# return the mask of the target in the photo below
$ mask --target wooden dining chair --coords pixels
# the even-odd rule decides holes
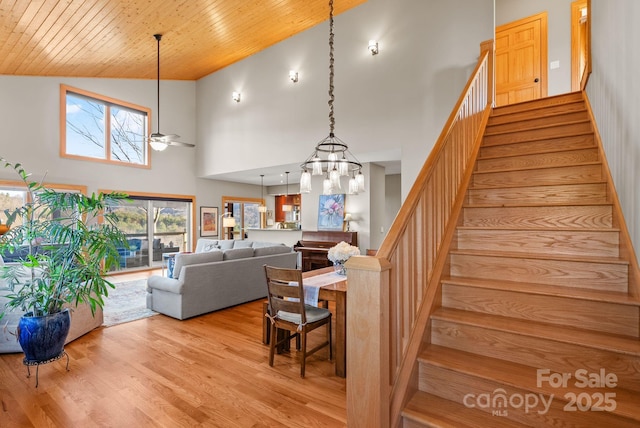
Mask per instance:
[[[269,311],[265,316],[269,319],[271,324],[269,358],[269,365],[273,367],[275,349],[293,338],[300,339],[301,362],[301,370],[300,374],[304,379],[306,357],[329,345],[329,360],[332,360],[331,329],[332,313],[327,309],[304,304],[304,294],[302,274],[302,270],[280,268],[264,265],[268,294]],[[307,352],[307,333],[308,333],[323,325],[327,325],[327,340]],[[288,331],[290,335],[282,335],[279,339],[277,333],[278,328]]]

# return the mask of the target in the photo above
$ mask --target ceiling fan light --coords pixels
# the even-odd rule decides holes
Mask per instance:
[[[149,143],[151,147],[151,148],[156,151],[164,151],[168,146],[168,144],[166,142],[162,141],[153,140]]]

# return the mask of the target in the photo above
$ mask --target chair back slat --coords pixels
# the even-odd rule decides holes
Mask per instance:
[[[301,270],[293,269],[278,268],[264,265],[268,292],[269,310],[273,317],[280,311],[288,312],[300,315],[302,324],[306,324],[306,317],[304,299],[304,291]]]

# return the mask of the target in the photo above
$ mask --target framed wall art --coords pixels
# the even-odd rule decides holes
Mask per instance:
[[[319,195],[319,202],[318,221],[317,230],[333,230],[342,231],[344,218],[345,194],[334,194],[332,195]]]
[[[218,236],[218,207],[210,207],[200,206],[200,236],[205,237]]]

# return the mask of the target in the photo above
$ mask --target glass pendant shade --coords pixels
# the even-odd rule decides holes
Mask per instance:
[[[356,174],[356,178],[358,186],[358,192],[364,192],[365,190],[365,178],[363,173],[361,172],[363,171],[359,171],[357,175]]]
[[[358,193],[358,185],[357,180],[354,175],[354,177],[349,178],[349,182],[348,193],[353,195]]]
[[[300,182],[300,193],[304,193],[306,194],[310,193],[312,189],[311,184],[311,174],[306,170],[304,170],[301,175]]]
[[[332,152],[328,154],[328,165],[327,167],[329,171],[332,171],[335,167],[335,162],[336,162],[338,158],[337,154]]]
[[[323,175],[322,164],[321,159],[316,155],[312,160],[312,169],[313,167],[312,174],[315,175]]]
[[[335,166],[331,171],[329,175],[330,184],[333,191],[335,192],[341,189],[340,178],[340,174],[337,168]]]
[[[323,193],[324,195],[328,195],[332,194],[332,190],[331,183],[330,179],[327,177],[323,180]]]
[[[261,174],[261,202],[258,208],[259,213],[263,213],[267,211],[266,205],[264,203],[264,174]]]
[[[341,176],[348,176],[349,174],[349,165],[347,160],[344,156],[338,163],[338,170]]]

